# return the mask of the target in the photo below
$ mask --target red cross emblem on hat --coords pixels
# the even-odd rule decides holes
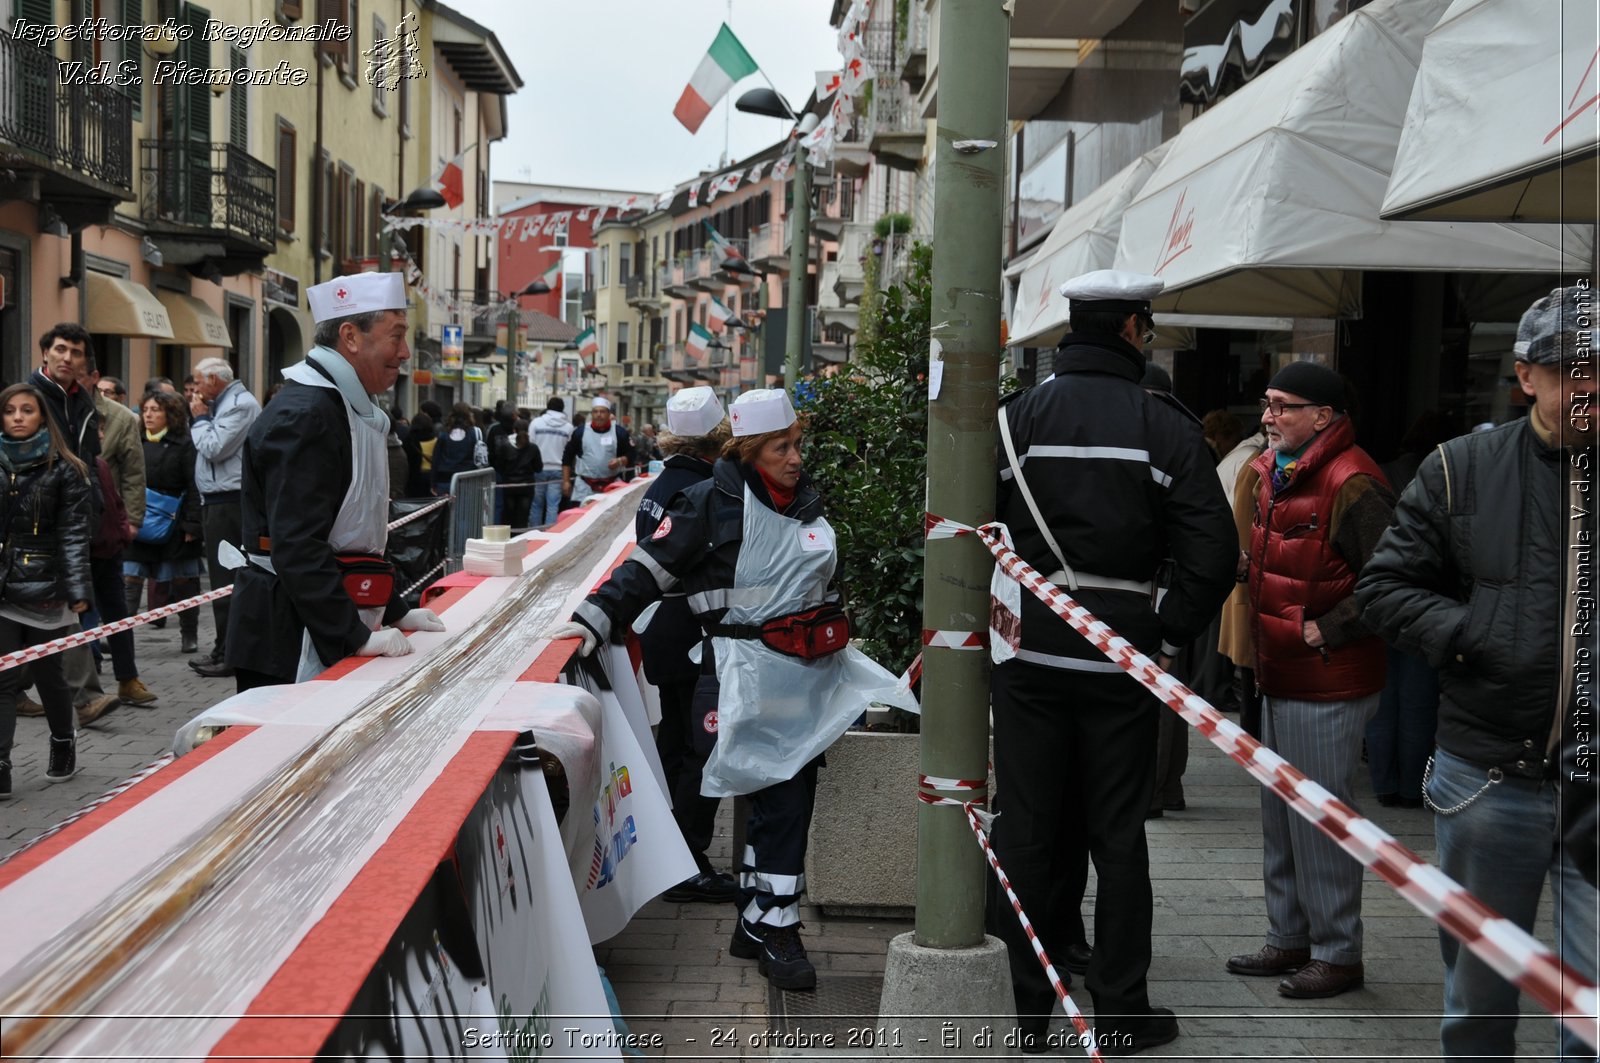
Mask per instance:
[[[348,294],[347,290],[342,286],[335,291],[335,296],[341,300],[346,298]]]

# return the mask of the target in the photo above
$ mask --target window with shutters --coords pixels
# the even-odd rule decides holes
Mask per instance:
[[[630,328],[629,323],[624,321],[617,324],[617,361],[625,361],[629,360],[629,350]]]
[[[14,7],[14,16],[36,24],[47,25],[56,24],[55,7],[53,0],[15,0]]]
[[[249,97],[250,87],[237,81],[228,89],[229,117],[229,143],[242,151],[249,151]],[[237,48],[229,48],[230,70],[237,71],[248,69],[248,65],[244,51]]]
[[[331,220],[334,243],[334,260],[336,264],[345,262],[353,253],[350,238],[350,206],[354,180],[354,169],[347,164],[340,161],[336,174],[333,200],[334,215]]]
[[[349,253],[352,258],[360,258],[364,256],[367,242],[366,205],[366,183],[358,179],[352,179],[349,191],[349,236],[348,241]]]
[[[301,0],[277,0],[276,9],[276,18],[281,23],[291,23],[299,20],[303,13],[303,6]]]
[[[382,118],[388,115],[388,99],[389,91],[385,86],[385,78],[375,76],[372,80],[372,107],[375,114]],[[377,47],[379,43],[387,39],[387,28],[383,19],[375,13],[372,18],[372,47]]]
[[[625,284],[627,280],[632,274],[632,258],[633,246],[628,243],[622,243],[619,247],[618,272],[619,281]]]
[[[382,226],[383,218],[384,194],[382,189],[375,186],[370,191],[368,230],[368,255],[380,257],[380,269],[383,253],[383,243],[384,239]]]
[[[277,138],[276,159],[278,227],[283,234],[291,234],[295,231],[296,208],[297,136],[295,127],[279,115],[276,120]]]
[[[332,252],[333,220],[333,162],[330,154],[323,149],[313,161],[313,185],[317,193],[317,213],[315,238],[318,255],[328,257]]]

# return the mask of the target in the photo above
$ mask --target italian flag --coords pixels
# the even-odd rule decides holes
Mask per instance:
[[[712,339],[711,333],[697,323],[689,322],[689,334],[685,341],[685,348],[688,355],[698,360],[704,356],[710,347]]]
[[[549,287],[552,292],[558,290],[561,281],[562,261],[559,255],[557,259],[541,276],[541,280]]]
[[[455,208],[464,201],[463,178],[463,168],[465,156],[477,145],[473,144],[443,165],[431,178],[428,184],[445,199],[447,208]]]
[[[586,361],[591,362],[599,349],[594,328],[590,326],[573,339],[578,347],[580,356]]]
[[[708,308],[708,322],[711,332],[720,334],[725,328],[727,323],[733,316],[732,311],[713,296],[710,300],[710,304]]]
[[[734,83],[758,71],[758,66],[728,26],[724,23],[705,58],[701,61],[672,113],[692,134],[696,133],[711,110],[728,92]]]
[[[724,237],[711,225],[709,221],[704,222],[711,241],[717,248],[722,260],[730,258],[740,260],[744,259],[744,255],[737,247]]]

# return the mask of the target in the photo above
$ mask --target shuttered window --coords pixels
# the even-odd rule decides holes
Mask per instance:
[[[278,226],[285,233],[293,233],[295,229],[296,207],[297,143],[297,133],[294,126],[279,116],[277,120],[277,141],[276,158]]]
[[[243,151],[249,151],[249,100],[250,86],[236,82],[228,91],[229,103],[229,142],[235,147]],[[229,48],[230,70],[237,71],[248,69],[248,65],[245,54],[240,48]]]

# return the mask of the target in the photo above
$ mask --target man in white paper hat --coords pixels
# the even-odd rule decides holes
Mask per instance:
[[[287,384],[255,421],[245,442],[241,494],[241,549],[248,561],[237,576],[225,656],[240,688],[305,681],[346,656],[399,656],[412,652],[404,631],[444,629],[430,610],[408,610],[384,554],[387,539],[389,419],[372,397],[391,389],[409,356],[406,290],[400,273],[365,273],[337,278],[308,289],[316,342],[304,361],[283,371]]]
[[[632,446],[630,436],[626,428],[615,422],[611,400],[603,396],[595,396],[591,403],[589,423],[576,429],[568,441],[562,460],[563,494],[574,502],[580,502],[617,481],[630,461]]]
[[[705,637],[682,589],[664,593],[655,614],[639,637],[646,678],[658,688],[663,713],[656,741],[676,820],[697,866],[696,874],[663,894],[674,903],[732,903],[737,887],[731,875],[714,870],[706,854],[714,832],[714,821],[721,799],[700,794],[706,751],[714,737],[697,743],[691,719],[692,698],[702,669],[688,654]],[[663,469],[642,498],[636,518],[636,539],[645,543],[658,530],[673,499],[686,489],[711,477],[714,465],[730,435],[722,403],[711,387],[697,386],[680,389],[669,398],[666,410],[667,432],[660,442],[666,456]]]

